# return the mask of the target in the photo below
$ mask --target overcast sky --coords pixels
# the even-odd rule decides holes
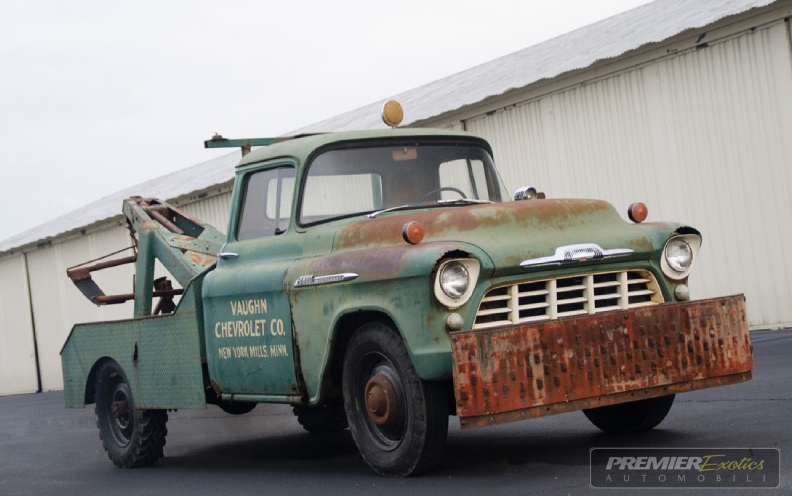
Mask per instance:
[[[118,190],[210,159],[229,150],[204,150],[202,142],[217,131],[230,139],[279,135],[498,58],[643,4],[648,0],[466,1],[400,0],[392,3],[373,0],[299,1],[0,0],[0,207],[0,241],[9,238]]]

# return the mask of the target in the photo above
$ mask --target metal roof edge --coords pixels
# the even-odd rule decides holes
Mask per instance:
[[[240,152],[235,151],[124,189],[100,198],[81,207],[0,242],[0,258],[5,258],[15,252],[25,252],[43,244],[50,243],[60,237],[68,236],[83,229],[88,230],[100,224],[110,221],[121,214],[121,204],[124,199],[135,195],[157,197],[169,200],[184,197],[233,179],[234,175],[234,167],[239,160]],[[195,177],[205,177],[211,174],[215,179],[210,184],[190,182]]]
[[[542,80],[551,80],[568,73],[587,69],[598,62],[616,59],[629,52],[670,39],[692,29],[705,27],[725,19],[775,4],[789,4],[789,0],[719,0],[715,1],[687,0],[657,0],[471,68],[436,80],[394,96],[407,110],[403,124],[407,126],[430,121],[448,113],[458,111],[527,87]],[[387,98],[297,130],[293,133],[377,128],[380,124],[377,110]],[[420,110],[410,113],[410,108]]]

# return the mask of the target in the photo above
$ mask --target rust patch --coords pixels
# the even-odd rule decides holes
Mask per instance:
[[[205,267],[211,265],[216,262],[217,258],[215,255],[205,254],[195,251],[189,250],[185,252],[185,257],[193,263],[200,266]]]
[[[643,398],[719,385],[731,377],[732,382],[749,379],[752,366],[752,351],[746,322],[744,297],[739,295],[694,302],[665,304],[647,308],[620,311],[482,331],[452,332],[453,370],[457,411],[465,426],[485,425],[638,399]]]
[[[463,428],[483,427],[492,425],[584,409],[593,408],[686,392],[693,390],[745,382],[751,379],[751,372],[746,372],[726,376],[703,379],[693,382],[687,382],[610,394],[610,395],[539,406],[482,416],[461,418],[460,423]]]
[[[419,211],[409,211],[402,214],[383,217],[357,223],[344,228],[339,234],[336,245],[339,249],[386,245],[393,245],[403,242],[402,235],[404,224],[411,221],[419,221],[425,228],[426,241],[434,241],[452,238],[458,240],[459,233],[474,231],[484,228],[507,227],[511,229],[531,228],[536,229],[566,229],[576,223],[585,224],[593,218],[600,216],[609,216],[620,221],[618,214],[608,202],[596,200],[546,200],[541,202],[515,202],[434,209]]]
[[[365,250],[343,253],[320,258],[311,261],[307,268],[310,273],[317,274],[330,274],[344,272],[355,272],[364,274],[368,277],[378,278],[383,277],[392,277],[398,275],[404,267],[404,259],[408,252],[410,246],[402,242],[395,246],[384,247],[375,251]],[[401,236],[401,226],[398,230],[399,239]]]

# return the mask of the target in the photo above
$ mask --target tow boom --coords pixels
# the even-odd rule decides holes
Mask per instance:
[[[123,200],[123,210],[133,243],[131,247],[67,269],[67,274],[84,295],[96,305],[124,303],[129,300],[135,300],[134,316],[138,317],[152,314],[152,297],[160,297],[160,303],[153,313],[166,313],[172,311],[172,297],[182,293],[183,289],[173,289],[170,281],[165,278],[154,279],[155,259],[160,261],[181,287],[186,287],[193,278],[213,266],[226,236],[213,227],[189,217],[175,207],[157,199],[136,196]],[[135,262],[136,268],[134,294],[106,295],[92,279],[91,272]],[[129,256],[105,260],[126,250],[130,250],[134,253]]]

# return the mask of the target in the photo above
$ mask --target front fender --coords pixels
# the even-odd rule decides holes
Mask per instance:
[[[362,312],[369,312],[386,317],[394,323],[403,340],[418,375],[425,380],[451,379],[451,347],[445,324],[449,310],[438,303],[432,293],[434,269],[439,261],[448,256],[460,256],[467,254],[478,259],[482,267],[482,277],[487,277],[493,270],[492,260],[475,245],[443,242],[413,246],[409,245],[343,252],[296,262],[288,271],[286,281],[294,318],[295,342],[299,350],[301,372],[309,402],[313,404],[320,401],[322,381],[328,370],[340,323],[351,315]],[[357,274],[356,279],[327,284],[294,287],[300,277],[311,276],[318,277],[339,274]]]

